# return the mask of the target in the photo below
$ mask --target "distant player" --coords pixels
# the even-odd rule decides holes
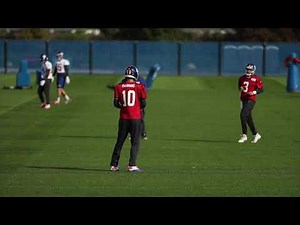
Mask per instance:
[[[124,143],[129,133],[131,136],[131,142],[130,153],[127,170],[130,172],[142,172],[142,170],[136,166],[136,162],[140,147],[141,133],[141,120],[142,116],[141,109],[146,108],[146,101],[147,95],[146,88],[141,84],[137,81],[139,74],[138,70],[135,66],[131,65],[126,68],[125,73],[125,79],[114,87],[114,97],[113,102],[114,106],[120,110],[119,112],[118,131],[117,140],[115,144],[111,158],[110,167],[111,165],[111,171],[119,171],[119,161],[122,148]]]
[[[52,64],[49,60],[48,56],[45,54],[41,54],[40,56],[41,66],[41,70],[37,72],[38,76],[37,78],[38,84],[39,85],[38,88],[37,92],[40,100],[41,102],[41,108],[48,109],[50,109],[51,105],[50,104],[50,92],[51,84],[53,80],[52,68]]]
[[[256,130],[252,116],[252,111],[256,102],[256,95],[262,93],[264,90],[263,82],[261,78],[255,75],[256,70],[256,66],[250,63],[246,65],[245,74],[241,76],[238,81],[238,89],[240,92],[241,108],[240,115],[242,134],[238,142],[243,144],[247,139],[247,125],[248,125],[253,135],[253,139],[250,143],[256,143],[260,138],[261,140],[261,136]]]
[[[60,103],[62,95],[65,99],[65,103],[67,104],[70,102],[70,98],[64,88],[66,84],[68,84],[70,83],[69,72],[69,68],[70,64],[68,60],[63,58],[64,53],[60,51],[56,54],[56,58],[57,60],[55,64],[54,71],[53,75],[55,76],[57,73],[57,78],[56,82],[57,88],[57,98],[55,102],[53,103],[57,104],[61,104]]]

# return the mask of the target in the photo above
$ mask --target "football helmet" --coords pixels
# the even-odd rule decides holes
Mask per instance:
[[[58,51],[60,52],[57,52],[56,57],[57,60],[59,61],[63,59],[63,57],[64,53],[62,51]]]
[[[256,70],[256,66],[254,64],[250,63],[246,65],[245,70],[245,74],[248,76],[254,75]],[[251,71],[249,74],[249,69]]]
[[[49,60],[47,55],[45,54],[41,54],[40,57],[40,61],[43,62],[48,61]]]
[[[131,65],[127,67],[125,71],[125,78],[134,78],[132,79],[137,80],[139,75],[139,71],[138,70],[135,66]]]

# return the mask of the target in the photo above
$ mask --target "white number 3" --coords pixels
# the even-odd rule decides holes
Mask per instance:
[[[245,81],[243,82],[244,86],[243,92],[244,90],[244,92],[248,92],[249,82],[248,81]]]

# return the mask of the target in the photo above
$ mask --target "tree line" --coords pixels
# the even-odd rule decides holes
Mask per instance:
[[[23,28],[19,29],[15,28],[7,29],[0,29],[0,38],[5,39],[46,40],[125,40],[134,40],[157,41],[234,41],[257,42],[300,42],[300,29],[296,28],[191,28],[122,28],[95,28],[91,29],[85,28],[60,29],[42,28]]]

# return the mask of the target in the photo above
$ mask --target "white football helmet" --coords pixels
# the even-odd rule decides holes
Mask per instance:
[[[250,63],[246,65],[245,70],[245,74],[248,76],[254,75],[256,70],[256,66],[254,64]]]
[[[47,55],[45,54],[41,54],[40,57],[40,61],[43,62],[48,61],[49,60]]]

